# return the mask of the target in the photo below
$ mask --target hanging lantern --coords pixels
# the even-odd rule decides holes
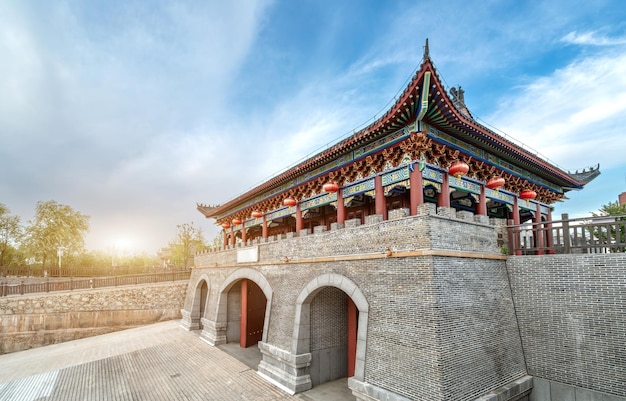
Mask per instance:
[[[287,198],[283,200],[283,205],[291,207],[296,206],[297,202],[294,198]]]
[[[325,183],[322,188],[326,192],[333,193],[338,191],[338,184],[334,182],[327,182],[329,183]]]
[[[467,174],[469,170],[469,167],[467,163],[460,161],[456,161],[450,166],[449,171],[448,169],[449,174],[455,176],[458,180],[462,176]]]
[[[252,217],[255,218],[261,218],[263,215],[263,213],[259,211],[253,211],[251,214]]]
[[[521,191],[519,195],[521,199],[526,200],[531,200],[536,198],[537,194],[536,192],[532,190],[527,189],[522,191]]]
[[[238,218],[236,218],[232,220],[232,224],[237,225],[241,224],[242,222],[242,220]]]
[[[222,223],[221,226],[224,229],[226,229],[230,228],[230,223],[224,222],[226,223]]]
[[[497,176],[498,177],[493,177],[488,180],[486,184],[487,188],[498,191],[499,188],[504,186],[505,182],[505,179],[501,177]]]

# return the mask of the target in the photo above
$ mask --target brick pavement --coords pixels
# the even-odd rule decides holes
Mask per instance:
[[[264,380],[255,371],[218,348],[212,347],[198,339],[197,333],[183,331],[175,320],[148,326],[4,355],[0,355],[0,401],[105,400],[117,401],[134,400],[178,400],[182,401],[205,400],[316,400],[315,392],[291,396]]]

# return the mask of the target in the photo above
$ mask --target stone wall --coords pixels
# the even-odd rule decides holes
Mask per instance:
[[[263,289],[270,302],[263,341],[258,344],[264,356],[258,372],[292,391],[303,391],[311,387],[311,378],[322,362],[314,359],[316,342],[313,336],[330,338],[337,325],[312,326],[323,316],[332,320],[333,306],[316,297],[329,287],[338,288],[354,301],[359,311],[359,321],[355,377],[350,379],[350,387],[363,399],[414,400],[470,400],[527,376],[505,265],[505,257],[501,252],[501,225],[495,226],[486,217],[425,204],[419,207],[417,215],[383,220],[378,216],[369,216],[365,225],[350,220],[343,226],[334,224],[331,230],[320,230],[297,237],[290,235],[215,252],[207,252],[197,256],[183,312],[183,326],[193,327],[196,295],[196,290],[205,280],[209,287],[202,337],[211,344],[226,342],[230,293],[241,278],[252,280]],[[251,249],[258,259],[253,262],[237,263],[238,251],[244,251],[249,257]],[[518,388],[528,391],[532,382],[524,378]]]
[[[359,219],[345,221],[345,226],[340,226],[334,223],[331,230],[310,234],[302,233],[298,238],[292,233],[281,236],[273,236],[267,239],[259,238],[246,244],[229,245],[226,250],[208,251],[195,256],[195,265],[201,267],[214,267],[237,264],[237,249],[253,246],[259,247],[259,262],[284,261],[286,257],[292,261],[316,257],[332,257],[371,254],[384,254],[388,248],[394,252],[407,252],[421,250],[443,250],[477,252],[500,255],[502,245],[500,228],[503,223],[502,219],[493,219],[463,211],[457,212],[451,208],[437,208],[433,203],[426,203],[418,206],[418,215],[384,221],[379,215],[367,216],[369,224],[361,225]]]
[[[589,254],[585,255],[561,255],[521,256],[509,258],[507,264],[529,373],[537,378],[538,387],[534,400],[545,401],[570,398],[549,397],[549,393],[577,394],[585,389],[626,398],[626,254]],[[601,394],[579,399],[617,400],[618,398],[606,398]],[[546,396],[539,397],[539,391]]]
[[[180,282],[123,287],[95,289],[4,297],[0,298],[0,354],[97,335],[151,323],[179,318],[188,283]]]

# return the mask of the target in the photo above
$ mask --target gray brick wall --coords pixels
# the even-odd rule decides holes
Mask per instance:
[[[526,374],[526,370],[519,332],[504,261],[451,258],[439,258],[434,259],[434,271],[438,316],[437,335],[441,352],[442,380],[444,384],[444,399],[456,400],[477,398],[492,389],[493,384],[504,385]]]
[[[626,398],[626,254],[597,254],[593,255],[560,255],[526,256],[510,258],[507,262],[529,374],[548,380],[620,396]]]
[[[516,325],[504,260],[418,255],[382,258],[388,246],[394,253],[424,250],[449,250],[501,256],[498,244],[500,229],[490,225],[487,219],[466,214],[457,215],[451,211],[438,215],[432,205],[421,206],[419,215],[361,225],[348,225],[300,237],[292,237],[259,244],[259,264],[244,266],[258,272],[267,280],[272,291],[271,313],[266,343],[288,354],[292,353],[296,299],[307,285],[323,274],[335,273],[355,283],[366,299],[369,306],[364,381],[371,385],[402,397],[418,400],[470,400],[525,374],[518,329]],[[190,288],[195,288],[195,280],[204,274],[209,277],[210,288],[206,319],[215,321],[220,289],[229,275],[241,268],[236,265],[236,248],[217,252],[208,252],[197,256]],[[321,298],[312,300],[312,309],[328,311],[332,303],[324,306]],[[312,328],[311,336],[312,354],[322,341]],[[311,258],[329,258],[325,261],[293,263]],[[349,260],[354,255],[364,256],[362,260]],[[314,360],[310,370],[322,363]],[[286,255],[291,263],[283,262]]]
[[[474,216],[470,219],[466,213],[459,213],[458,217],[449,217],[457,213],[452,208],[439,208],[439,212],[446,211],[443,215],[438,215],[434,205],[427,203],[420,206],[417,215],[369,224],[341,228],[298,237],[272,239],[259,243],[253,241],[253,246],[258,246],[260,262],[282,261],[287,257],[292,260],[343,255],[383,253],[389,247],[395,252],[423,250],[427,249],[450,250],[501,254],[497,239],[500,232],[494,229],[494,222],[490,222],[482,216]],[[208,251],[195,256],[195,265],[201,267],[213,267],[225,264],[236,264],[237,250],[245,246],[241,245],[218,251]]]

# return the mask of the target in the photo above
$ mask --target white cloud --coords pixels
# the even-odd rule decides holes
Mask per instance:
[[[561,41],[570,44],[582,45],[603,46],[613,46],[626,44],[626,37],[612,37],[601,35],[597,31],[583,32],[571,31],[561,39]]]
[[[503,100],[496,111],[485,119],[510,136],[532,147],[567,169],[576,169],[595,164],[599,162],[606,168],[624,163],[624,128],[626,124],[626,54],[616,54],[583,59],[556,71],[549,76],[542,77],[522,88],[517,93],[507,93],[507,100]]]

